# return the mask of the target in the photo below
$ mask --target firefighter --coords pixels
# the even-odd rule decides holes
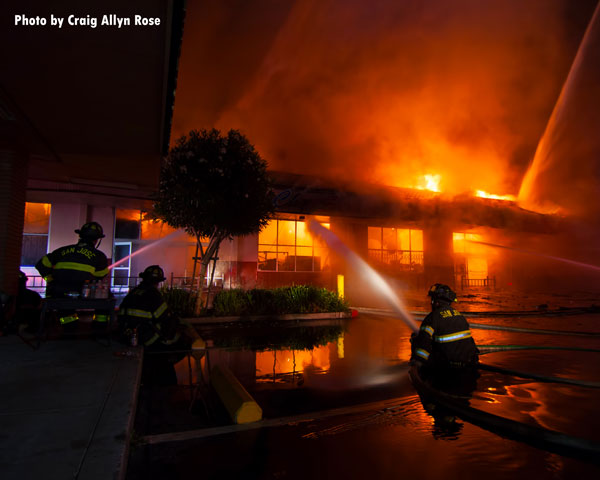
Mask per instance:
[[[15,313],[16,321],[19,325],[19,332],[33,333],[38,331],[39,327],[40,315],[42,299],[40,295],[36,292],[27,288],[27,283],[28,277],[23,271],[19,271],[19,284],[18,293],[16,298]]]
[[[104,237],[102,226],[96,222],[90,222],[84,224],[81,228],[74,231],[79,235],[79,241],[75,244],[61,247],[46,255],[39,260],[35,267],[46,281],[46,298],[60,298],[70,296],[79,296],[86,281],[94,282],[103,279],[108,273],[108,261],[106,255],[97,248]],[[75,325],[78,319],[76,312],[61,312],[60,323],[64,326],[71,324]],[[108,320],[108,312],[99,312],[93,317],[96,321],[105,324]]]
[[[469,368],[477,365],[479,352],[471,335],[469,325],[464,316],[451,306],[457,300],[456,293],[446,285],[436,284],[429,289],[428,295],[431,299],[431,312],[425,317],[417,334],[413,334],[412,343],[412,354],[411,361],[417,365],[438,368]]]
[[[419,368],[423,374],[435,377],[438,386],[452,389],[454,377],[469,376],[477,370],[479,352],[471,334],[469,324],[463,315],[453,308],[452,304],[457,301],[456,293],[446,285],[436,283],[429,290],[428,295],[431,299],[431,311],[422,322],[419,332],[411,338],[412,348],[411,363]]]
[[[158,287],[161,282],[165,280],[164,272],[159,265],[151,265],[138,275],[143,281],[130,292],[123,300],[119,308],[118,323],[122,341],[129,344],[138,344],[144,347],[145,355],[143,364],[142,381],[145,385],[174,385],[178,382],[173,365],[183,358],[191,348],[198,367],[205,348],[205,343],[190,325],[185,324],[169,309]]]
[[[471,334],[469,325],[464,316],[453,307],[453,303],[457,301],[456,293],[447,285],[436,283],[429,290],[428,295],[431,299],[431,311],[424,319],[418,332],[411,336],[412,352],[410,363],[417,368],[421,377],[435,389],[450,395],[460,402],[467,402],[476,387],[479,374],[477,369],[479,352]],[[456,432],[455,414],[436,404],[435,399],[418,392],[425,410],[434,417],[436,424],[445,431]]]

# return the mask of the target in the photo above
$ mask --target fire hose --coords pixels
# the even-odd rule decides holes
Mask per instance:
[[[483,411],[458,400],[432,387],[422,379],[417,368],[413,366],[409,372],[410,379],[419,393],[434,399],[436,404],[456,414],[464,420],[501,435],[518,440],[524,440],[536,446],[561,454],[565,454],[581,458],[596,463],[600,462],[600,444],[588,440],[545,428],[520,422]]]
[[[533,379],[545,382],[570,384],[580,386],[594,388],[600,388],[600,382],[596,382],[571,379],[563,377],[558,377],[542,375],[526,372],[518,371],[481,363],[479,363],[478,368],[485,370],[503,374],[516,376],[522,378],[526,378]],[[557,350],[580,351],[600,353],[600,349],[594,349],[579,347],[545,346],[511,345],[482,345],[478,347],[481,355],[502,351],[531,350]]]

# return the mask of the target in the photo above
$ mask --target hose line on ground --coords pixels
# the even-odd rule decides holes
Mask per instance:
[[[498,330],[503,331],[511,331],[523,333],[545,334],[558,335],[585,336],[600,337],[600,333],[592,332],[563,331],[557,330],[534,329],[517,327],[512,327],[496,325],[473,323],[469,322],[469,327],[476,329]]]
[[[420,377],[417,368],[412,367],[408,374],[419,395],[434,399],[435,403],[458,415],[464,420],[496,433],[519,440],[523,439],[534,445],[562,455],[566,454],[582,458],[597,464],[600,458],[600,444],[581,438],[572,436],[536,425],[531,425],[486,412],[459,401],[432,387]]]
[[[600,383],[589,381],[542,375],[538,374],[507,369],[491,365],[479,363],[480,369],[519,377],[533,379],[545,382],[570,384],[580,386],[594,388],[600,388]],[[481,355],[502,351],[529,350],[558,350],[583,351],[600,353],[600,350],[577,347],[545,346],[509,345],[483,345],[478,347]]]
[[[531,350],[558,350],[581,351],[600,353],[600,349],[595,349],[580,347],[549,346],[527,345],[477,345],[478,348],[481,355],[491,353],[502,351]]]
[[[527,372],[523,372],[481,363],[477,367],[483,370],[524,378],[532,379],[550,383],[560,383],[593,388],[600,388],[600,382],[585,381],[566,378],[542,375]]]

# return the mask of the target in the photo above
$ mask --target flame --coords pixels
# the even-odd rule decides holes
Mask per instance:
[[[441,178],[441,174],[425,174],[419,179],[417,185],[411,188],[415,188],[421,190],[427,190],[435,192],[441,192],[440,186]]]
[[[488,193],[482,190],[476,190],[475,195],[475,196],[492,199],[510,201],[515,202],[517,198],[513,195],[508,194],[506,195],[497,195]]]

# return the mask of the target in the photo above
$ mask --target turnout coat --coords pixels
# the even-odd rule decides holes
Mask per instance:
[[[419,331],[412,340],[412,361],[419,361],[428,366],[441,367],[465,367],[477,364],[479,352],[472,337],[468,322],[460,312],[447,305],[435,309],[425,317]]]

